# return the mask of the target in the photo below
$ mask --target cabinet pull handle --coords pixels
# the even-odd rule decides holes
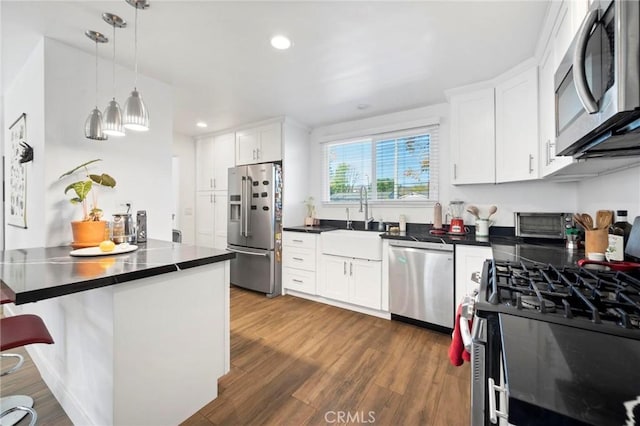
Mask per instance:
[[[254,148],[252,151],[252,159],[255,160],[256,158],[256,151]]]
[[[530,175],[533,171],[533,155],[529,154],[529,173]]]
[[[211,195],[210,193],[210,203],[213,203],[214,202],[213,197],[212,193]]]
[[[550,142],[548,139],[546,142],[546,156],[545,165],[549,165],[551,161],[550,152]]]
[[[353,276],[353,265],[350,261],[350,276]]]
[[[213,182],[213,187],[215,190],[216,186],[216,180],[214,177]]]
[[[303,243],[303,240],[293,239],[295,240],[291,240],[294,242],[301,243]]]
[[[455,162],[453,165],[454,179],[457,179],[457,165]]]
[[[346,275],[346,261],[344,261],[343,264],[343,275]]]
[[[304,259],[302,258],[296,257],[291,258],[294,260],[300,261],[304,261]]]
[[[258,147],[256,150],[256,156],[257,158],[255,159],[260,159],[260,150]]]
[[[293,282],[299,283],[303,283],[303,281],[298,279],[292,279]]]

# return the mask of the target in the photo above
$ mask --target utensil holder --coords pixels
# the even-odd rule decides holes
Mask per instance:
[[[605,228],[603,229],[585,230],[585,253],[605,253],[608,246],[608,230]]]

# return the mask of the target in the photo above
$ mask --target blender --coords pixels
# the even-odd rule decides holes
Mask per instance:
[[[449,205],[449,214],[451,218],[449,230],[449,234],[463,235],[465,232],[463,216],[464,210],[464,201],[451,201]]]

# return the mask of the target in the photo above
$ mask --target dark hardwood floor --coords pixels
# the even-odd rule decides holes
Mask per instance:
[[[219,381],[219,397],[184,422],[184,426],[237,425],[305,425],[342,424],[415,425],[469,425],[470,366],[454,367],[449,363],[447,355],[450,336],[393,321],[381,319],[289,296],[267,299],[262,295],[236,288],[231,289],[231,371]],[[2,380],[2,395],[19,392],[34,395],[41,425],[69,425],[69,421],[42,381],[29,359],[22,370],[12,375],[11,382]]]

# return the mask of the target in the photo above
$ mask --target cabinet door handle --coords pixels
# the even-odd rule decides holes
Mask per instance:
[[[213,188],[214,187],[213,183],[213,179],[211,177],[210,180],[210,188]]]
[[[258,147],[256,150],[256,155],[257,159],[260,159],[260,150]]]
[[[343,275],[346,275],[346,261],[344,261],[343,264]]]
[[[303,243],[303,240],[302,240],[295,239],[291,241],[298,243]]]
[[[252,159],[255,160],[256,158],[256,151],[254,148],[252,151]]]
[[[453,165],[453,176],[455,180],[457,177],[457,165],[455,162]]]
[[[292,279],[293,282],[299,283],[303,283],[303,281],[298,279]]]
[[[353,276],[353,265],[350,261],[350,276]]]
[[[213,203],[214,202],[213,197],[212,193],[211,195],[210,193],[210,203]]]
[[[529,173],[530,175],[533,171],[533,155],[529,154]]]
[[[216,186],[216,180],[214,177],[213,182],[213,187],[215,190]]]
[[[294,260],[300,261],[304,261],[304,259],[302,258],[296,257],[291,258]]]
[[[550,142],[548,139],[546,142],[546,158],[545,165],[549,165],[551,161],[550,150]]]

